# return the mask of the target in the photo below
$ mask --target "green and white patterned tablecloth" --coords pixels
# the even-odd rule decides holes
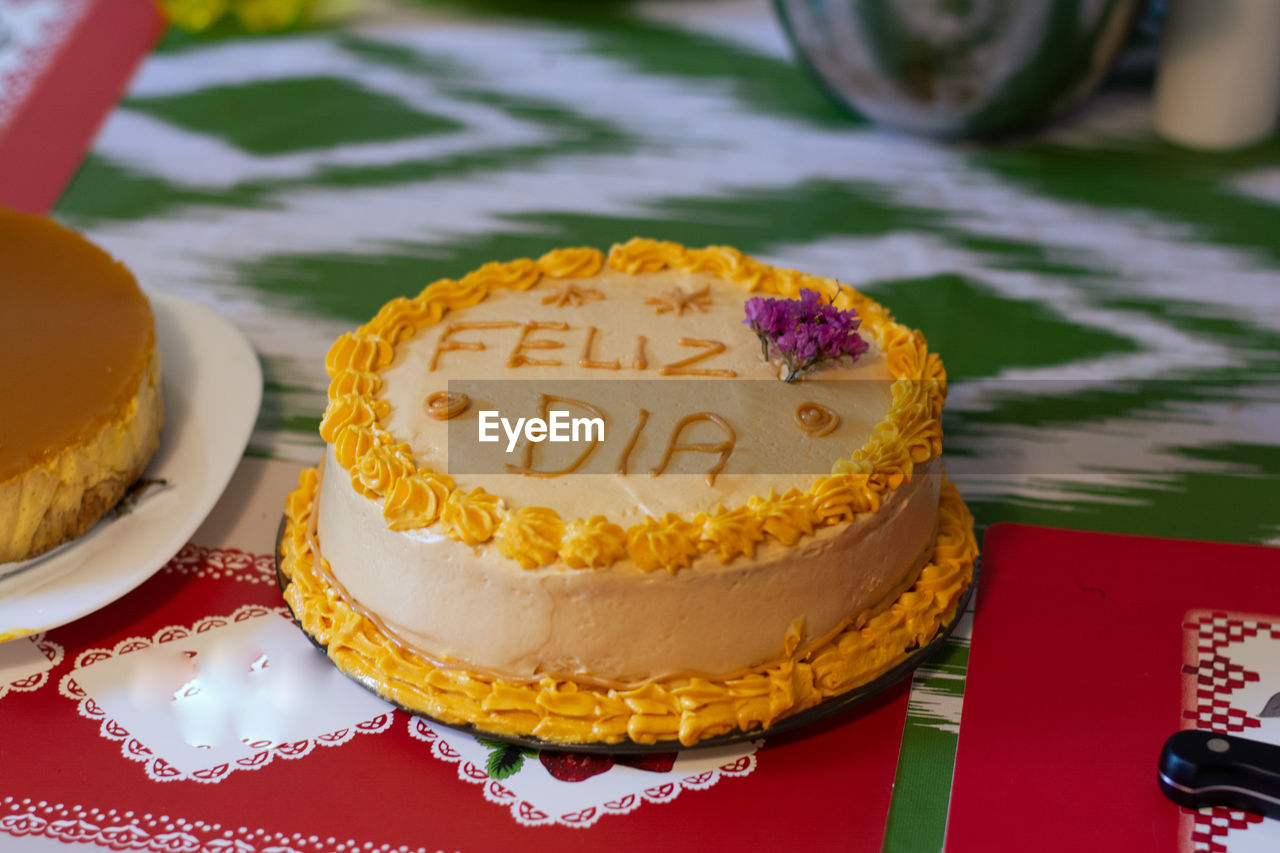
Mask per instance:
[[[1149,131],[1149,88],[1119,80],[1077,113],[1037,136],[986,147],[941,144],[894,135],[854,122],[830,104],[796,66],[765,2],[658,2],[635,4],[537,4],[542,14],[504,18],[495,6],[377,5],[345,30],[208,41],[172,37],[148,60],[54,213],[129,262],[145,285],[213,306],[245,329],[264,360],[268,390],[250,452],[279,459],[314,461],[326,384],[322,357],[334,336],[371,316],[384,301],[491,260],[536,255],[561,244],[607,245],[637,234],[692,244],[728,243],[771,262],[837,277],[881,299],[943,354],[953,383],[945,420],[947,465],[983,526],[1003,520],[1142,534],[1279,544],[1280,534],[1280,141],[1236,154],[1198,155],[1159,143]],[[916,677],[889,827],[889,850],[937,850],[942,844],[968,645],[961,637]]]

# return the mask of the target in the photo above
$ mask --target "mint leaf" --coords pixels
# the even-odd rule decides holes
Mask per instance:
[[[486,770],[491,777],[498,780],[503,780],[513,775],[522,768],[524,761],[524,752],[520,747],[507,744],[493,744],[486,763]],[[492,742],[481,741],[484,745],[489,746]]]

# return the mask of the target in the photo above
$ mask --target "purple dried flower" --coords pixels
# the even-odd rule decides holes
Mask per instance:
[[[848,356],[855,360],[868,349],[868,344],[857,332],[861,322],[855,310],[842,311],[830,303],[823,301],[819,292],[802,288],[798,299],[793,300],[756,297],[746,301],[744,324],[752,328],[761,341],[763,358],[767,361],[772,357],[779,358],[788,369],[785,381],[790,382],[823,361]]]

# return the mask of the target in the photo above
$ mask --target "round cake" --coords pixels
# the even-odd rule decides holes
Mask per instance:
[[[0,416],[0,562],[29,559],[86,532],[113,506],[143,471],[157,447],[164,418],[160,386],[160,360],[151,308],[129,270],[87,240],[47,219],[0,209],[0,301],[0,385],[7,401]]]
[[[761,728],[875,679],[936,634],[952,617],[970,582],[977,551],[969,513],[940,468],[944,368],[919,333],[897,324],[881,306],[835,281],[765,265],[727,247],[695,248],[637,239],[610,250],[560,249],[536,259],[493,264],[387,304],[370,323],[336,341],[328,353],[329,403],[320,428],[328,450],[288,500],[282,564],[289,607],[339,667],[394,702],[442,721],[562,743],[682,742]],[[566,417],[558,446],[553,415]]]

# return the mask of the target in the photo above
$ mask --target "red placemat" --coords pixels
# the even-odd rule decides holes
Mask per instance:
[[[30,213],[45,213],[52,205],[80,163],[103,119],[116,103],[136,67],[162,32],[164,25],[153,0],[26,0],[5,7],[0,18],[0,204]]]
[[[188,851],[282,851],[562,849],[575,842],[615,851],[734,846],[747,849],[881,850],[906,709],[906,682],[862,707],[799,733],[711,752],[682,751],[671,767],[612,765],[579,782],[560,781],[538,756],[507,756],[523,765],[514,775],[490,775],[493,748],[393,709],[337,673],[285,616],[270,555],[189,545],[159,573],[127,597],[71,625],[0,646],[0,818],[0,850],[6,836],[40,836],[124,848]],[[243,465],[204,533],[226,530],[228,541],[260,542],[260,508],[282,506],[282,494],[266,494],[282,462]],[[568,767],[571,776],[593,768]]]
[[[1164,738],[1181,728],[1210,728],[1280,742],[1280,719],[1259,719],[1268,697],[1280,689],[1280,549],[1086,533],[1001,523],[987,532],[961,725],[946,849],[958,853],[1004,849],[1084,851],[1280,849],[1280,823],[1222,809],[1189,812],[1164,799],[1156,784],[1156,763]]]

